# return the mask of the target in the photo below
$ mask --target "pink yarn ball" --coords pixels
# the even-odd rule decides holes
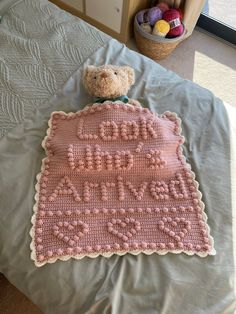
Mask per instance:
[[[180,17],[180,13],[175,9],[170,9],[163,14],[163,19],[169,23],[171,28],[167,35],[167,37],[176,37],[182,35],[184,28],[181,22]]]
[[[164,2],[159,2],[161,3],[157,4],[157,6],[162,12],[163,13],[167,11],[168,9],[169,11],[169,5],[168,4]]]
[[[175,9],[179,12],[180,16],[180,21],[184,20],[183,19],[183,11],[179,8]]]

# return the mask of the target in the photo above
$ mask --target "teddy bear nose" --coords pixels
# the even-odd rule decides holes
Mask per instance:
[[[109,76],[105,73],[102,73],[101,76],[101,78],[107,78]]]

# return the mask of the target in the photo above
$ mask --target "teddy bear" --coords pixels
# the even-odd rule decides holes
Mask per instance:
[[[135,74],[133,69],[129,66],[102,65],[104,66],[87,66],[84,71],[83,76],[83,83],[86,89],[90,95],[94,97],[93,103],[102,103],[108,100],[113,102],[117,101],[121,101],[127,104],[135,106],[142,106],[138,101],[127,97],[127,93],[130,87],[134,84],[135,80]]]

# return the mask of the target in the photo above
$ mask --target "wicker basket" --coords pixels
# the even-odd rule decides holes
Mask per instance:
[[[181,36],[174,38],[166,38],[156,35],[150,34],[144,31],[140,26],[137,21],[137,19],[135,15],[134,26],[134,30],[136,43],[139,50],[145,55],[155,60],[159,60],[163,59],[169,55],[183,39],[185,34],[185,27],[183,33]]]

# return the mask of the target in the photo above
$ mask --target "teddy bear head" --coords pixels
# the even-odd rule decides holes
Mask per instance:
[[[94,97],[109,98],[114,98],[119,97],[123,95],[126,95],[131,85],[133,85],[135,80],[134,70],[128,66],[122,66],[104,65],[97,67],[93,66],[89,66],[85,69],[83,77],[83,82],[85,87],[88,91],[90,95]]]

